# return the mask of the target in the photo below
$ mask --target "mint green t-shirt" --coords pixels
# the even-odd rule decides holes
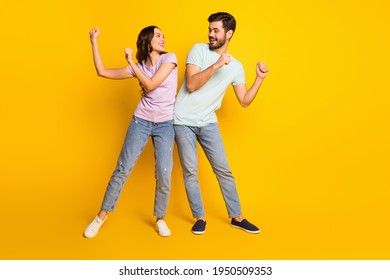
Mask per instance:
[[[220,108],[226,90],[229,85],[237,85],[245,83],[245,74],[241,63],[231,56],[231,62],[216,71],[214,74],[202,87],[191,93],[188,91],[185,79],[184,80],[175,101],[174,112],[174,124],[199,127],[213,123],[217,123],[217,117],[215,111]],[[186,64],[192,64],[198,66],[203,71],[218,60],[221,55],[209,49],[209,45],[204,43],[194,45],[188,54]]]

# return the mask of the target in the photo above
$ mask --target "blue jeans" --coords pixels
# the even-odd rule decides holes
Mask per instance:
[[[109,212],[113,212],[116,205],[124,185],[128,177],[135,165],[149,138],[151,136],[154,149],[155,165],[155,173],[156,185],[154,205],[154,216],[158,218],[163,218],[165,216],[170,194],[171,176],[173,161],[172,156],[174,137],[173,120],[157,123],[147,121],[134,116],[127,132],[125,140],[115,169],[108,184],[102,204],[100,209]]]
[[[198,178],[198,159],[196,142],[198,141],[206,155],[218,180],[228,213],[230,218],[236,217],[241,215],[241,208],[234,178],[229,168],[223,143],[219,128],[217,122],[203,127],[194,127],[178,125],[174,125],[175,134],[175,138],[178,149],[179,156],[183,171],[184,180],[187,196],[191,209],[194,218],[199,218],[205,216]]]

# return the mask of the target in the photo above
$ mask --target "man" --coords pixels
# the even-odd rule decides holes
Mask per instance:
[[[268,67],[262,62],[256,63],[256,78],[252,86],[247,90],[244,70],[240,62],[231,56],[228,52],[228,46],[236,27],[236,22],[233,16],[224,12],[219,12],[209,16],[209,44],[195,44],[187,55],[185,78],[176,99],[174,117],[175,138],[178,148],[179,156],[182,167],[187,196],[193,215],[196,221],[192,228],[193,234],[204,234],[206,227],[206,221],[198,178],[198,161],[196,145],[196,140],[200,143],[211,165],[219,183],[232,226],[246,231],[250,233],[260,233],[259,229],[243,217],[234,178],[228,164],[215,112],[221,105],[227,87],[231,84],[240,104],[246,108],[254,99],[264,79],[268,73]]]

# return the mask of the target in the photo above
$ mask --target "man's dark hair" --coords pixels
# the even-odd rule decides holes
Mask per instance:
[[[209,16],[208,21],[209,23],[218,21],[222,21],[223,27],[225,31],[225,33],[229,31],[230,30],[232,30],[234,34],[236,27],[236,21],[234,17],[228,13],[224,12],[218,12],[213,14],[212,14]]]

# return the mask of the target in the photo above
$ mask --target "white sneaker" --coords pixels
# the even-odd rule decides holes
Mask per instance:
[[[158,232],[160,236],[165,237],[172,235],[170,230],[167,226],[164,220],[158,220],[156,223],[156,229]]]
[[[84,237],[89,238],[91,238],[95,236],[98,232],[100,228],[103,224],[104,222],[107,218],[107,215],[104,219],[104,220],[99,219],[97,215],[90,225],[88,225],[84,232]]]

